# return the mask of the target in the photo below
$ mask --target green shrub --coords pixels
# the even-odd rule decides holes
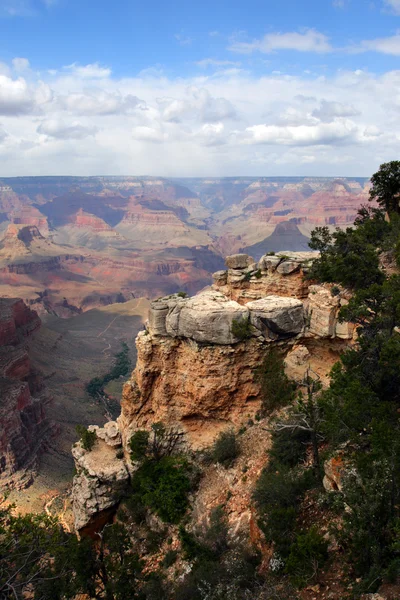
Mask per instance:
[[[259,279],[263,276],[262,275],[261,269],[259,269],[255,272],[254,276],[258,279]]]
[[[117,450],[116,454],[116,458],[119,459],[123,459],[124,457],[124,450],[121,448]]]
[[[257,378],[261,386],[262,404],[262,410],[264,414],[270,412],[275,409],[290,404],[295,399],[295,384],[289,380],[285,373],[283,359],[279,351],[273,349],[266,356],[261,367],[256,371]]]
[[[339,295],[340,293],[340,288],[338,286],[334,285],[331,289],[331,295],[334,296],[334,297]]]
[[[310,441],[310,433],[300,429],[294,430],[282,429],[272,431],[272,445],[269,451],[269,470],[278,470],[282,466],[289,468],[295,467],[299,462],[305,458],[307,450],[307,446]]]
[[[182,298],[186,298],[187,297],[187,293],[183,291],[179,291],[178,293],[177,291],[177,296]]]
[[[168,550],[164,558],[162,563],[164,568],[168,568],[172,566],[176,561],[178,556],[178,552],[175,550]]]
[[[286,571],[290,576],[294,584],[299,587],[302,587],[315,577],[319,567],[327,560],[327,543],[314,527],[306,533],[298,534],[294,542],[291,547],[290,554],[286,563]]]
[[[212,452],[213,462],[222,464],[226,468],[231,467],[241,451],[235,433],[232,431],[224,431],[226,432],[221,432],[215,441],[213,447]]]
[[[250,320],[249,318],[241,318],[237,319],[232,319],[231,332],[233,336],[240,340],[244,340],[250,337],[252,332]]]
[[[135,462],[143,460],[146,456],[148,448],[149,442],[149,432],[142,430],[137,430],[132,436],[129,443],[130,448],[131,452],[131,459]]]
[[[151,459],[146,459],[135,473],[133,477],[132,484],[133,491],[138,497],[144,506],[155,512],[163,521],[173,523],[178,523],[185,513],[189,505],[188,496],[192,486],[188,475],[191,469],[189,464],[185,459],[177,457],[165,456],[158,461]]]
[[[87,451],[91,451],[97,439],[96,433],[88,430],[88,429],[81,425],[76,425],[76,431],[80,438],[81,444],[83,448]]]

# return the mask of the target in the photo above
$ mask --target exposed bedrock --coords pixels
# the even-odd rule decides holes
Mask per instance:
[[[35,311],[30,310],[20,299],[0,299],[0,488],[22,488],[31,483],[36,469],[38,456],[46,447],[54,426],[46,417],[46,404],[51,400],[44,387],[40,375],[32,369],[29,356],[29,347],[27,340],[40,326],[41,322]]]
[[[261,408],[262,396],[258,371],[272,348],[279,348],[285,360],[285,368],[290,378],[301,381],[310,365],[325,384],[328,372],[352,337],[350,327],[338,323],[338,312],[345,299],[342,292],[334,296],[329,286],[311,286],[302,278],[310,260],[305,255],[286,257],[267,256],[257,264],[247,255],[236,255],[227,259],[230,270],[214,275],[214,287],[188,299],[182,294],[174,294],[151,302],[147,327],[136,337],[137,357],[136,368],[124,387],[118,424],[107,424],[107,431],[96,429],[97,439],[94,451],[87,453],[79,444],[73,449],[78,472],[74,482],[74,501],[77,528],[93,527],[97,518],[104,519],[124,488],[132,466],[129,461],[129,440],[136,429],[147,429],[159,421],[182,431],[191,447],[195,449],[210,446],[220,431],[246,424]],[[243,280],[233,284],[231,271]],[[276,288],[290,290],[287,294],[276,294]]]

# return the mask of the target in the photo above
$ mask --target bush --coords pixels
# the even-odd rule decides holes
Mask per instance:
[[[240,448],[235,433],[232,431],[226,431],[220,433],[214,443],[212,451],[213,462],[222,464],[226,469],[232,466],[235,460],[239,456]]]
[[[297,466],[301,460],[305,458],[307,450],[307,446],[310,441],[310,433],[300,429],[295,430],[283,429],[273,431],[272,436],[272,445],[269,451],[269,470],[277,470],[282,466],[289,468]]]
[[[334,297],[339,295],[340,293],[340,288],[338,286],[334,285],[331,289],[331,295],[334,296]]]
[[[146,456],[147,451],[149,442],[149,432],[142,430],[137,430],[132,436],[129,443],[130,448],[131,452],[131,458],[133,462],[139,461],[143,460]]]
[[[80,438],[81,444],[83,448],[87,451],[91,451],[97,439],[96,433],[88,430],[88,429],[81,425],[76,425],[76,431]]]
[[[299,587],[306,585],[316,574],[319,567],[327,560],[327,543],[314,527],[306,533],[298,534],[291,548],[289,557],[286,564],[286,571],[290,576],[294,584]]]
[[[250,319],[248,318],[241,318],[237,319],[232,319],[231,332],[233,336],[240,340],[244,340],[250,337],[252,332],[251,328]]]
[[[183,291],[179,291],[178,293],[177,291],[177,296],[182,298],[186,298],[187,297],[187,293]]]
[[[178,556],[178,552],[175,550],[168,550],[164,558],[162,563],[164,568],[168,568],[172,566],[176,561]]]
[[[169,456],[165,456],[158,461],[151,459],[146,459],[133,476],[132,485],[133,491],[143,505],[156,513],[163,521],[173,523],[178,523],[186,511],[189,505],[188,496],[191,489],[191,482],[189,477],[190,467],[189,463],[185,459]]]
[[[278,350],[272,349],[265,358],[262,365],[257,372],[257,378],[261,385],[262,405],[262,409],[264,413],[270,412],[275,409],[290,404],[295,399],[295,384],[289,380],[285,373],[283,359]]]

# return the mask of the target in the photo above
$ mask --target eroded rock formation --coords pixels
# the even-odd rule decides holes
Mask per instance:
[[[27,339],[40,327],[41,323],[37,313],[31,310],[20,299],[0,299],[0,484],[1,488],[24,488],[32,482],[39,454],[46,448],[53,426],[46,416],[45,408],[50,398],[43,385],[41,377],[31,366]]]
[[[271,349],[277,346],[286,357],[285,364],[288,376],[300,381],[309,365],[324,378],[346,344],[350,342],[353,332],[336,321],[344,293],[322,286],[311,286],[302,278],[311,257],[301,254],[288,257],[264,255],[257,265],[248,255],[236,255],[227,258],[228,271],[214,275],[214,287],[190,298],[178,293],[151,302],[147,326],[136,336],[137,362],[135,370],[124,387],[117,435],[114,424],[109,425],[118,444],[111,443],[108,435],[97,430],[96,454],[83,452],[79,445],[73,450],[79,473],[75,483],[74,501],[77,527],[81,528],[93,522],[94,514],[106,510],[114,498],[114,481],[124,482],[123,465],[117,457],[120,433],[123,451],[119,449],[120,454],[129,457],[129,439],[138,428],[149,429],[154,422],[161,422],[183,431],[192,449],[209,446],[220,431],[232,426],[238,427],[253,419],[261,407],[262,400],[258,370]],[[103,454],[110,469],[96,468]],[[276,288],[289,290],[286,295],[277,295]]]

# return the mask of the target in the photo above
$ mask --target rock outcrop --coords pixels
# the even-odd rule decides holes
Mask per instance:
[[[85,450],[80,442],[76,443],[72,450],[77,472],[73,482],[73,503],[75,526],[77,530],[90,535],[93,531],[97,530],[109,520],[113,513],[118,502],[126,489],[129,479],[129,473],[124,460],[121,445],[121,437],[116,423],[110,421],[102,428],[92,426],[88,429],[96,433],[96,440],[91,450]]]
[[[49,438],[53,431],[53,426],[46,416],[45,406],[51,399],[45,390],[41,377],[31,366],[27,339],[40,327],[41,323],[37,313],[31,310],[20,299],[0,299],[0,488],[24,488],[32,482],[37,465],[38,456],[46,448]]]
[[[147,327],[136,337],[137,357],[136,369],[124,387],[117,430],[115,424],[107,424],[107,431],[96,429],[97,441],[94,452],[85,453],[79,444],[74,450],[78,471],[74,484],[74,501],[77,527],[82,528],[94,523],[97,514],[102,514],[116,502],[114,491],[125,485],[125,471],[130,472],[129,459],[126,465],[116,458],[117,449],[122,442],[121,456],[129,457],[129,440],[136,429],[148,429],[158,421],[182,431],[192,448],[203,448],[211,444],[219,432],[233,426],[240,427],[255,418],[261,407],[262,399],[258,370],[273,348],[278,348],[285,358],[286,371],[291,378],[301,380],[310,364],[322,381],[352,335],[338,331],[337,314],[344,296],[340,290],[334,296],[329,286],[311,286],[309,296],[304,296],[309,283],[301,281],[310,256],[265,256],[256,265],[251,257],[242,254],[227,258],[228,271],[215,274],[213,287],[190,298],[178,293],[151,302]],[[284,296],[273,293],[276,287],[292,291]],[[102,465],[105,459],[108,465],[106,473]],[[326,352],[321,352],[321,346],[329,346]],[[301,289],[301,297],[295,297]],[[325,326],[332,321],[332,327]]]
[[[288,296],[302,299],[308,296],[309,282],[303,278],[311,262],[318,254],[314,252],[297,252],[288,254],[265,255],[256,263],[254,259],[244,254],[233,255],[225,260],[229,270],[215,272],[213,276],[214,281],[213,288],[221,292],[229,298],[243,304],[253,300],[258,300],[268,295]]]

